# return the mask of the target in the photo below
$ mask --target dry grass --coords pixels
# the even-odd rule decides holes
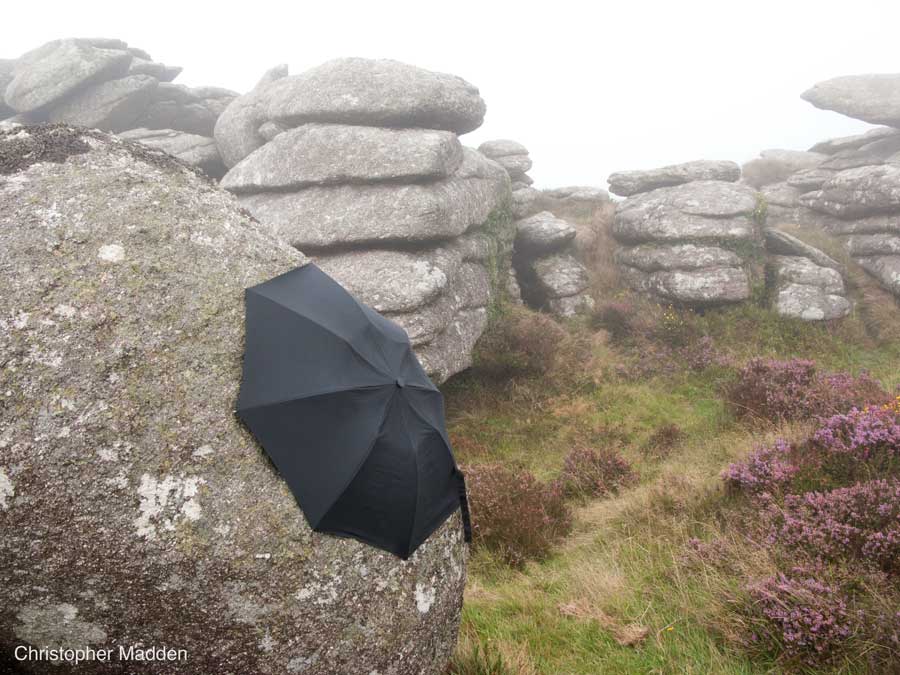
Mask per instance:
[[[589,270],[592,281],[592,293],[596,301],[613,296],[621,287],[618,271],[613,257],[616,246],[611,230],[615,212],[615,201],[588,204],[554,199],[543,195],[539,204],[541,209],[549,211],[558,217],[570,222],[578,231],[575,241],[576,254]]]

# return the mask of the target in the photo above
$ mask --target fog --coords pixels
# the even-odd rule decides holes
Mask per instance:
[[[471,146],[497,136],[517,139],[529,148],[535,165],[530,173],[539,188],[581,183],[604,186],[609,172],[704,158],[744,161],[771,147],[805,149],[822,138],[858,132],[869,125],[814,108],[798,96],[816,81],[843,74],[900,71],[895,29],[900,23],[900,2],[626,2],[610,4],[559,1],[550,3],[451,2],[213,3],[159,1],[151,3],[104,2],[6,3],[2,14],[2,57],[12,57],[57,37],[116,37],[149,51],[156,60],[185,67],[176,83],[220,85],[243,92],[270,66],[287,62],[294,74],[336,56],[359,56],[391,58],[459,75],[478,86],[489,107],[484,126],[462,139]]]

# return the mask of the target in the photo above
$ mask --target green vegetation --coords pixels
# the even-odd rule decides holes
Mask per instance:
[[[779,436],[793,440],[809,432],[811,422],[803,419],[752,425],[734,416],[724,397],[751,357],[814,359],[820,372],[868,373],[890,392],[900,386],[900,342],[889,337],[900,323],[897,307],[880,308],[878,331],[867,324],[863,308],[837,326],[818,325],[783,319],[752,303],[702,315],[649,303],[620,293],[613,302],[600,303],[593,320],[562,326],[525,310],[505,308],[479,347],[474,367],[445,385],[449,428],[458,458],[465,468],[496,464],[530,473],[550,487],[559,478],[573,449],[613,450],[628,462],[638,480],[622,481],[615,490],[570,498],[571,530],[522,564],[510,565],[508,556],[488,545],[476,546],[471,557],[459,647],[452,672],[461,675],[524,673],[780,673],[788,667],[776,650],[748,652],[745,643],[750,637],[734,603],[746,600],[746,581],[773,573],[774,563],[765,545],[748,543],[737,523],[741,513],[739,500],[727,492],[721,476],[724,469]],[[697,542],[724,541],[731,547],[726,566],[696,555]],[[830,665],[835,672],[868,672],[863,657]]]

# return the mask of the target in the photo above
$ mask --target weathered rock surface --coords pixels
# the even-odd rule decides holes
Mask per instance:
[[[525,218],[536,213],[538,209],[538,201],[542,192],[534,188],[527,187],[516,190],[512,192],[511,205],[512,214],[514,218],[519,219]]]
[[[862,146],[856,149],[840,151],[821,164],[819,168],[835,171],[840,171],[846,169],[884,164],[897,164],[900,160],[900,135],[880,139]]]
[[[543,211],[532,216],[518,221],[516,227],[515,248],[517,252],[536,254],[546,253],[558,250],[565,247],[574,240],[577,232],[575,228],[566,221],[555,217],[551,212]]]
[[[809,321],[834,320],[847,316],[852,308],[848,299],[840,295],[829,294],[813,286],[798,284],[788,284],[778,289],[775,301],[775,309],[780,315]]]
[[[624,267],[623,272],[623,279],[635,290],[649,293],[667,301],[694,306],[710,306],[747,300],[750,296],[750,288],[749,279],[744,269],[736,267],[707,267],[694,270],[668,270],[646,273],[634,268]]]
[[[147,106],[158,83],[156,79],[147,75],[130,75],[123,78],[107,81],[79,92],[56,105],[45,117],[48,122],[63,123],[115,132],[135,128],[135,123]]]
[[[828,294],[843,295],[845,291],[843,279],[840,273],[835,269],[818,265],[808,258],[796,256],[785,256],[777,255],[772,257],[775,278],[779,285],[796,284],[816,287]]]
[[[557,253],[536,260],[533,264],[535,279],[543,294],[549,299],[567,297],[577,295],[586,290],[589,284],[589,279],[585,268],[572,255],[565,253]]]
[[[120,137],[160,150],[176,157],[187,164],[203,171],[212,178],[221,178],[225,172],[225,168],[217,149],[214,139],[173,130],[161,130],[133,129],[119,134]]]
[[[879,280],[882,285],[896,296],[900,297],[900,256],[888,255],[863,257],[856,260],[866,271]]]
[[[50,42],[21,56],[14,67],[12,81],[7,85],[4,96],[6,104],[18,112],[31,112],[48,106],[84,86],[93,82],[116,78],[126,74],[132,58],[131,54],[120,48],[109,49],[97,47],[82,39],[65,39]]]
[[[800,201],[810,208],[847,219],[887,213],[900,212],[900,166],[888,165],[866,166],[839,172],[822,186],[821,190],[805,194]]]
[[[652,244],[645,244],[617,250],[615,256],[619,264],[639,269],[645,272],[653,272],[663,270],[689,270],[713,267],[739,267],[742,263],[741,258],[735,253],[719,247],[690,244],[678,244],[669,246]]]
[[[872,234],[857,234],[848,236],[843,239],[848,252],[851,256],[858,257],[878,255],[900,255],[900,234],[882,233],[876,233]]]
[[[533,165],[532,161],[528,155],[507,155],[493,158],[495,161],[506,169],[512,179],[519,180],[524,177],[527,171],[531,169]]]
[[[835,171],[821,168],[815,168],[813,169],[802,170],[792,174],[787,179],[787,185],[796,188],[801,194],[807,192],[819,189],[826,182],[835,175]]]
[[[611,192],[623,196],[629,196],[663,187],[669,187],[690,182],[712,180],[734,182],[741,177],[741,168],[735,163],[730,161],[698,160],[654,169],[618,172],[611,174],[608,179]]]
[[[271,139],[260,134],[260,128],[273,121],[267,119],[264,111],[265,93],[275,82],[288,76],[288,67],[282,64],[274,67],[264,73],[260,80],[250,92],[234,99],[217,118],[214,129],[214,137],[221,155],[227,167],[232,167]]]
[[[465,150],[463,164],[450,178],[429,183],[342,185],[306,188],[295,192],[242,195],[239,200],[256,218],[274,227],[285,240],[296,247],[314,249],[345,245],[366,245],[374,243],[419,242],[456,237],[471,227],[485,222],[492,210],[502,205],[509,197],[508,178],[500,167],[474,151]]]
[[[780,230],[769,227],[764,230],[765,244],[766,248],[769,252],[783,256],[797,256],[808,259],[822,267],[841,271],[842,265],[819,249],[806,243],[794,236]]]
[[[771,263],[776,287],[775,292],[774,308],[780,315],[809,321],[832,320],[846,316],[851,311],[851,304],[845,296],[845,288],[841,274],[837,270],[817,265],[809,258],[792,256],[773,256]]]
[[[844,115],[875,124],[882,124],[892,127],[900,127],[900,74],[867,74],[836,77],[816,84],[800,96],[817,108],[835,111]]]
[[[485,142],[478,146],[478,151],[490,158],[495,159],[501,157],[513,155],[529,155],[528,149],[520,143],[509,139],[496,139]]]
[[[311,532],[283,480],[232,412],[241,374],[244,289],[302,264],[306,258],[242,214],[232,198],[186,168],[140,146],[82,131],[20,129],[0,135],[0,147],[13,142],[18,165],[4,164],[0,184],[0,268],[8,290],[0,295],[0,360],[4,365],[5,404],[0,408],[0,474],[3,480],[0,520],[0,647],[37,641],[43,646],[167,645],[187,649],[191,673],[293,673],[443,673],[455,644],[464,582],[465,556],[459,517],[450,518],[407,562],[356,541]],[[151,667],[156,675],[184,673],[184,663],[158,661]],[[19,672],[46,673],[46,662],[21,662]],[[467,330],[461,315],[457,333]]]
[[[811,147],[808,151],[832,155],[840,151],[857,149],[874,141],[889,137],[900,135],[900,130],[889,127],[880,127],[870,130],[864,133],[830,139],[818,143]]]
[[[709,238],[726,239],[749,239],[754,236],[755,228],[752,215],[757,206],[757,198],[754,190],[745,185],[716,181],[699,181],[678,186],[658,189],[629,198],[619,205],[613,229],[616,238],[629,243],[638,243],[657,240],[674,241]]]
[[[277,80],[266,95],[265,110],[266,120],[281,121],[291,126],[320,121],[383,127],[410,127],[446,130],[461,134],[474,130],[482,124],[486,108],[477,88],[457,76],[430,71],[397,61],[356,58],[339,58],[302,73]]]
[[[222,180],[222,187],[236,193],[249,193],[276,190],[294,190],[311,185],[395,181],[416,181],[446,177],[458,169],[463,159],[462,146],[454,133],[443,131],[411,129],[402,130],[331,124],[306,124],[279,134],[234,166]]]
[[[799,198],[803,193],[798,189],[790,185],[786,182],[779,182],[766,185],[759,190],[767,205],[772,205],[788,207],[797,207],[800,203]]]
[[[400,313],[412,311],[435,300],[443,293],[455,271],[461,265],[462,259],[460,253],[445,247],[412,253],[402,251],[377,249],[349,252],[315,258],[319,267],[339,282],[356,297],[381,313]]]

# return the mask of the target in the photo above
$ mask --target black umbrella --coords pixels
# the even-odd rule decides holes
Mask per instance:
[[[280,471],[314,530],[355,538],[406,558],[458,508],[462,508],[466,541],[471,537],[463,476],[455,463],[445,428],[442,395],[427,376],[414,355],[406,331],[356,299],[315,265],[309,264],[246,290],[246,346],[237,411]]]

